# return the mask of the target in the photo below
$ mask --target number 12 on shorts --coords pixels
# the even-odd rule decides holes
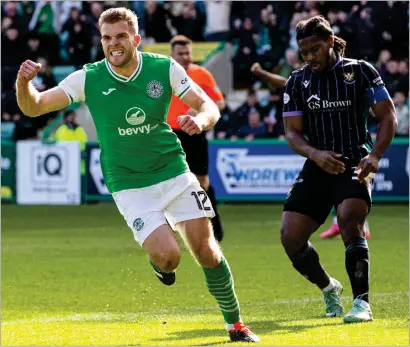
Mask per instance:
[[[191,194],[195,199],[197,203],[199,210],[203,210],[208,211],[212,209],[208,206],[205,206],[205,204],[208,199],[208,197],[205,191],[200,191],[196,192],[194,190]]]

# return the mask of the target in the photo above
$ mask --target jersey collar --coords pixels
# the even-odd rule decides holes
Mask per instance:
[[[129,77],[123,76],[115,72],[106,58],[105,59],[105,64],[108,71],[113,78],[120,82],[126,83],[132,81],[133,81],[137,78],[140,73],[142,69],[143,61],[141,51],[140,53],[137,49],[137,61],[138,61],[136,69],[134,71]]]

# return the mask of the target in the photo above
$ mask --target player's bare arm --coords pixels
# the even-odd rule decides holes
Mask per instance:
[[[341,157],[343,155],[330,151],[325,151],[319,150],[311,146],[303,135],[303,116],[292,116],[290,117],[284,117],[285,135],[291,148],[297,153],[313,161],[325,171],[331,174],[338,174],[344,172],[345,168],[344,163],[336,159]]]
[[[284,88],[286,84],[287,80],[286,78],[279,75],[268,72],[266,70],[262,69],[261,65],[258,63],[254,63],[251,68],[251,72],[257,76],[261,77],[262,78],[268,83],[271,88]]]
[[[180,99],[194,110],[198,112],[196,116],[188,115],[178,116],[178,122],[182,130],[186,132],[190,135],[198,134],[213,127],[220,118],[220,113],[218,107],[196,83],[192,82],[191,89]]]
[[[393,102],[390,98],[381,101],[371,106],[374,116],[379,119],[380,123],[376,139],[376,143],[369,155],[362,159],[357,168],[361,170],[358,175],[358,180],[363,183],[365,183],[365,178],[371,173],[377,172],[379,163],[380,160],[386,150],[394,137],[397,126],[397,118]]]
[[[34,117],[54,111],[62,109],[68,106],[70,102],[66,94],[61,88],[57,87],[51,89],[40,93],[34,86],[31,81],[37,74],[40,69],[41,65],[29,60],[25,60],[21,65],[17,75],[16,88],[17,102],[22,112],[27,116]]]

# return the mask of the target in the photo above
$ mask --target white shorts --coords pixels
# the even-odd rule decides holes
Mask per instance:
[[[142,188],[125,190],[113,193],[113,197],[118,209],[133,232],[135,240],[142,246],[147,237],[156,229],[160,226],[169,223],[173,229],[178,222],[205,217],[213,218],[215,214],[210,201],[193,173],[187,172],[176,177],[157,184]]]

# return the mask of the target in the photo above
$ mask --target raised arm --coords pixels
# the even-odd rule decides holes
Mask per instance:
[[[286,84],[287,79],[277,74],[270,73],[263,69],[259,63],[254,63],[251,68],[251,72],[257,76],[261,77],[262,78],[268,83],[271,88],[284,88]]]
[[[34,86],[31,81],[37,74],[40,69],[41,65],[29,60],[25,60],[21,65],[17,75],[16,88],[17,102],[21,110],[26,116],[33,117],[39,116],[47,113],[65,108],[70,104],[70,100],[65,92],[60,87],[56,87],[40,93]]]

